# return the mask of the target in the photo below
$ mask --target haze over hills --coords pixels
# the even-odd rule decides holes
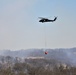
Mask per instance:
[[[58,49],[49,49],[45,50],[49,52],[48,53],[46,56],[44,53],[44,49],[34,49],[20,50],[15,51],[7,50],[1,50],[0,52],[0,56],[5,56],[18,57],[22,58],[35,57],[43,57],[47,59],[51,59],[60,60],[58,61],[63,62],[68,63],[68,62],[72,64],[76,64],[76,48],[69,48],[63,49],[65,48],[60,48]]]

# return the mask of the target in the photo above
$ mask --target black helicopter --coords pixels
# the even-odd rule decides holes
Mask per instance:
[[[52,22],[56,21],[57,17],[54,18],[54,20],[49,20],[51,19],[39,17],[41,20],[38,21],[43,23],[46,22]]]

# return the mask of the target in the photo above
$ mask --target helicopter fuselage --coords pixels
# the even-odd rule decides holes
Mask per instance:
[[[43,23],[44,22],[53,22],[53,20],[48,20],[50,19],[45,20],[47,19],[43,19],[38,21]]]
[[[41,22],[43,23],[46,22],[52,22],[56,21],[57,17],[55,17],[54,20],[46,19],[42,19],[38,21]]]

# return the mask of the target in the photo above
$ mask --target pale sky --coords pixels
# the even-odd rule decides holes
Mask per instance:
[[[23,49],[38,48],[45,48],[45,37],[44,26],[46,26],[46,36],[47,48],[67,48],[76,47],[76,0],[0,0],[0,50],[6,49],[17,50]],[[44,17],[52,19],[55,17],[53,16],[58,16],[58,18],[55,22],[51,23],[39,23],[39,21],[38,17]]]

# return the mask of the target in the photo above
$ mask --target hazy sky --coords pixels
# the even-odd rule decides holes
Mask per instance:
[[[21,49],[38,48],[44,48],[45,46],[45,37],[44,26],[46,26],[46,34],[47,48],[63,48],[76,47],[76,0],[0,0],[0,50],[5,49],[9,49],[16,50]],[[42,23],[44,24],[37,22],[39,21],[38,17],[45,17],[53,19],[55,17],[53,16],[58,16],[58,18],[56,22],[50,23]]]

